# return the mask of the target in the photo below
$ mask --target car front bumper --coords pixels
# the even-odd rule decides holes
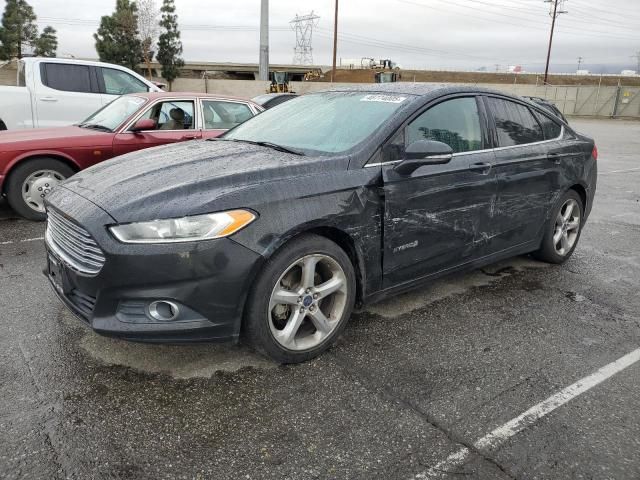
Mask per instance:
[[[89,232],[104,253],[105,262],[99,273],[92,275],[80,273],[67,263],[47,244],[47,265],[45,272],[55,292],[67,307],[100,334],[139,341],[175,343],[199,341],[234,341],[239,337],[243,308],[252,279],[262,262],[263,257],[228,238],[199,242],[146,245],[125,245],[117,241],[108,233],[106,225],[114,223],[110,216],[82,197],[60,187],[48,198],[48,208],[53,208]],[[178,306],[179,313],[175,320],[154,320],[149,311],[149,304],[159,300],[169,301]]]

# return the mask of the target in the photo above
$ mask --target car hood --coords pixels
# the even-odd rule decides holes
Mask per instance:
[[[325,172],[335,164],[347,168],[348,157],[336,158],[299,156],[245,143],[225,141],[194,141],[152,148],[121,156],[96,165],[75,175],[61,185],[84,197],[106,211],[118,222],[142,221],[163,218],[169,218],[213,212],[228,208],[250,207],[256,199],[255,187],[262,187],[279,180]],[[251,202],[242,195],[252,189]]]
[[[29,149],[45,149],[77,147],[86,147],[110,145],[112,141],[113,134],[75,126],[0,131],[0,148],[4,151],[17,151]]]

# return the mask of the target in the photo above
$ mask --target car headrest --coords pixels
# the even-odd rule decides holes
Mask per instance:
[[[170,115],[172,119],[179,122],[183,122],[185,118],[185,114],[183,110],[179,108],[172,108],[170,111]]]

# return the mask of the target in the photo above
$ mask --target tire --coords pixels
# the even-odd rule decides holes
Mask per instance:
[[[355,301],[356,283],[354,269],[350,258],[338,245],[324,237],[311,234],[304,234],[292,240],[279,249],[265,264],[258,276],[249,295],[243,324],[242,336],[254,349],[279,363],[300,363],[314,358],[329,348],[343,331],[352,312]],[[305,277],[304,272],[314,272]]]
[[[561,264],[570,258],[578,243],[584,222],[584,206],[580,195],[574,190],[569,190],[559,200],[553,210],[549,221],[539,250],[533,253],[533,256],[538,259],[553,264]],[[568,220],[566,214],[568,205],[573,205],[573,209]],[[560,235],[560,242],[554,241],[555,235]],[[562,237],[567,239],[567,244],[563,243]],[[576,225],[573,229],[569,227]],[[561,234],[563,230],[566,234]]]
[[[46,214],[41,203],[45,197],[57,183],[75,174],[74,170],[64,163],[54,158],[41,157],[24,161],[17,165],[9,175],[6,188],[6,194],[9,203],[16,213],[29,220],[42,221],[46,219]],[[28,180],[33,182],[24,196],[23,189]],[[25,199],[25,195],[29,198],[36,199],[40,202],[36,204],[34,199],[30,203]]]

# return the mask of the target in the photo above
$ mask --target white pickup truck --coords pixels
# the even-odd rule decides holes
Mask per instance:
[[[39,58],[23,58],[18,63],[17,86],[0,86],[0,130],[65,126],[81,121],[100,108],[122,94],[155,91],[162,91],[158,86],[132,71],[121,66],[104,63],[71,59]]]

